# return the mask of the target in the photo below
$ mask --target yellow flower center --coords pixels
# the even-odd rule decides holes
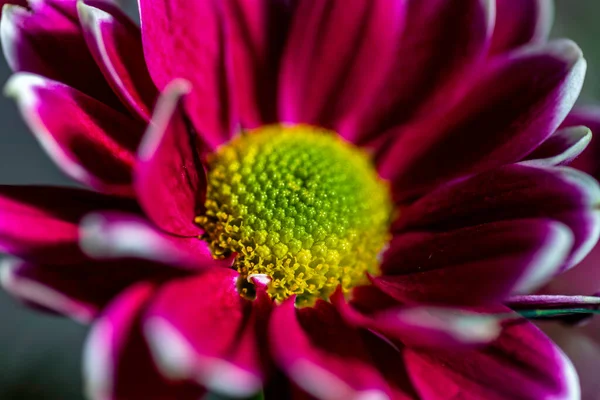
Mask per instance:
[[[223,258],[235,254],[234,267],[241,273],[240,288],[244,296],[252,296],[252,286],[247,279],[257,275],[269,276],[268,292],[276,300],[280,301],[296,294],[298,305],[312,304],[317,298],[327,299],[340,284],[345,291],[366,281],[366,273],[377,273],[379,268],[378,256],[388,240],[392,206],[387,185],[378,176],[366,154],[341,139],[333,132],[306,125],[287,126],[271,125],[244,133],[217,150],[208,160],[208,186],[205,205],[206,213],[196,218],[196,222],[205,230],[204,239],[208,241],[215,258]]]

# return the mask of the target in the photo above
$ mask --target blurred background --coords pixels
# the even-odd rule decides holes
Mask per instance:
[[[46,399],[51,400],[83,400],[80,362],[82,345],[87,331],[86,327],[65,319],[36,313],[23,307],[0,291],[0,400]],[[0,95],[0,184],[54,184],[69,185],[70,183],[56,167],[49,161],[23,123],[13,103]],[[588,61],[588,72],[581,102],[600,101],[600,22],[600,0],[556,0],[556,14],[553,37],[569,37],[580,45]],[[0,63],[0,87],[6,81],[10,73],[2,57]],[[136,16],[135,0],[121,1],[130,15]]]

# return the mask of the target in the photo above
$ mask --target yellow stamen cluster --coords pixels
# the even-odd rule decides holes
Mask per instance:
[[[295,294],[299,305],[311,304],[318,298],[327,298],[340,284],[344,290],[365,282],[367,272],[378,273],[378,257],[389,237],[388,230],[392,207],[387,186],[378,176],[366,155],[331,132],[306,125],[287,126],[273,125],[246,132],[220,148],[208,160],[208,186],[205,205],[206,213],[195,220],[206,231],[204,239],[208,241],[215,257],[222,258],[235,254],[234,266],[239,272],[243,281],[257,274],[265,274],[271,279],[267,290],[274,299],[281,301]],[[242,293],[250,296],[251,284],[241,286]]]

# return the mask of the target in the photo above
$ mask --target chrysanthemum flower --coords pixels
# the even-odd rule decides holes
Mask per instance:
[[[551,157],[538,146],[555,132],[571,108],[582,85],[585,64],[578,46],[567,40],[545,43],[549,14],[546,1],[434,0],[312,0],[140,1],[141,31],[111,4],[101,1],[35,0],[28,7],[4,7],[0,34],[6,56],[16,73],[6,87],[41,144],[68,175],[93,190],[46,187],[2,187],[0,191],[0,246],[13,256],[2,269],[5,289],[30,304],[94,324],[84,353],[89,396],[99,399],[197,399],[205,390],[246,397],[264,389],[267,398],[374,399],[514,399],[577,398],[579,389],[575,372],[563,353],[531,323],[502,324],[517,317],[506,305],[521,309],[531,298],[510,298],[537,288],[584,257],[597,240],[600,188],[590,176],[558,165],[574,151],[569,145],[555,146]]]

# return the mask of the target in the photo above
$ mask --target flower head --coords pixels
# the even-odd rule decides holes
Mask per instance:
[[[3,269],[3,286],[21,299],[93,324],[85,355],[88,387],[91,398],[197,398],[207,390],[243,397],[262,390],[269,399],[312,396],[322,399],[568,398],[578,396],[577,376],[568,360],[543,334],[517,314],[536,317],[524,308],[532,299],[511,297],[534,290],[581,260],[598,239],[600,186],[588,175],[558,165],[569,157],[564,148],[554,157],[542,157],[545,143],[562,123],[580,91],[586,64],[578,47],[568,40],[546,43],[549,10],[545,1],[438,0],[140,1],[141,30],[111,4],[100,0],[40,0],[4,8],[1,33],[6,58],[17,73],[6,86],[41,144],[68,175],[95,190],[37,187],[0,188],[0,247],[14,256]]]

